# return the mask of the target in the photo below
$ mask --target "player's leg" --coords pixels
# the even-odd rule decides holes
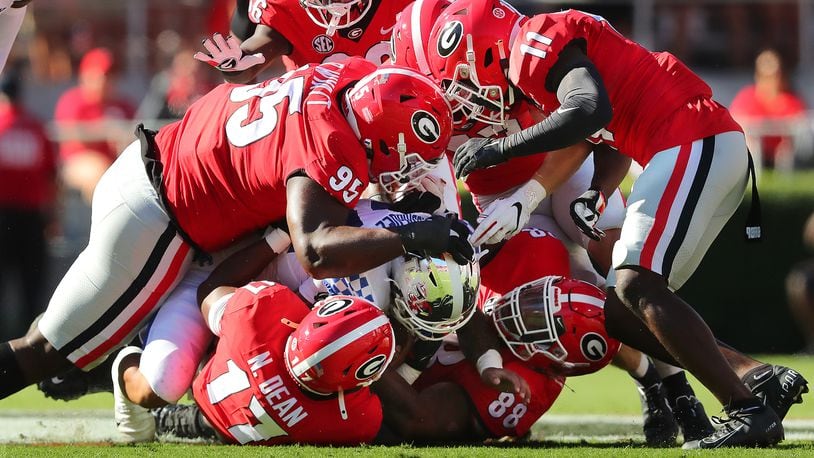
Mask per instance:
[[[100,363],[123,342],[128,342],[157,307],[187,269],[191,259],[191,249],[179,236],[162,208],[146,174],[140,155],[139,144],[135,142],[122,153],[101,181],[94,200],[91,230],[89,243],[62,279],[37,327],[26,336],[0,345],[0,398],[6,397],[29,385],[62,372],[72,364],[87,370]]]
[[[782,439],[782,427],[773,411],[766,409],[739,379],[718,347],[712,332],[697,313],[674,293],[691,274],[711,241],[721,229],[713,226],[717,217],[725,221],[735,212],[745,187],[747,175],[745,145],[741,134],[733,132],[708,138],[658,153],[638,179],[630,198],[636,205],[628,210],[620,241],[614,248],[615,292],[618,298],[638,315],[666,349],[701,381],[723,403],[733,420],[719,433],[703,440],[701,446],[717,446],[724,442],[733,445],[773,444]]]

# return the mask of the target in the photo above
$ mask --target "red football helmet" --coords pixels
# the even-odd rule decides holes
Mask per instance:
[[[286,366],[291,376],[303,387],[309,391],[325,395],[369,385],[380,377],[393,357],[395,346],[392,326],[384,313],[367,300],[358,297],[337,295],[318,302],[287,340],[285,351]]]
[[[346,94],[346,116],[351,127],[362,142],[370,159],[371,181],[380,183],[386,191],[392,194],[398,190],[404,191],[407,184],[416,183],[437,165],[443,156],[451,135],[452,128],[451,109],[440,87],[429,78],[411,69],[390,65],[380,67],[354,85]]]
[[[430,32],[435,21],[439,16],[442,10],[450,4],[452,0],[415,0],[396,16],[396,20],[391,39],[391,59],[393,63],[415,69],[426,75],[431,75],[426,53],[426,43],[428,43]]]
[[[335,30],[347,28],[359,22],[369,11],[372,5],[372,0],[300,0],[300,4],[306,11],[311,20],[318,25],[326,29],[326,34],[330,36],[334,34]]]
[[[604,292],[590,283],[557,276],[548,276],[533,281],[514,289],[496,302],[492,314],[493,321],[500,335],[514,355],[544,370],[558,370],[564,367],[568,369],[568,375],[581,375],[594,372],[607,365],[619,349],[620,342],[610,337],[605,328],[604,306],[605,296]]]
[[[507,4],[498,0],[456,0],[446,8],[433,25],[427,46],[427,57],[432,75],[441,82],[452,105],[456,124],[473,120],[495,125],[502,125],[505,120],[504,111],[514,103],[514,94],[510,87],[507,75],[511,46],[525,17]]]

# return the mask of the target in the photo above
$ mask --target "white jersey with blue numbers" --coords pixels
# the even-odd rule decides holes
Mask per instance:
[[[308,301],[315,302],[321,293],[332,295],[342,294],[362,297],[370,301],[385,312],[389,310],[391,300],[390,281],[394,260],[365,272],[345,277],[320,280],[315,280],[308,276],[298,261],[292,250],[285,254],[279,256],[263,271],[262,278],[273,280],[299,292]],[[401,213],[390,210],[388,204],[362,199],[351,213],[347,224],[354,227],[385,228],[399,226],[428,219],[431,215],[424,213]]]

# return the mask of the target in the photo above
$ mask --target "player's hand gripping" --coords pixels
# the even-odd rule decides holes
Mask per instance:
[[[577,227],[586,235],[593,240],[598,241],[605,236],[605,232],[595,227],[606,205],[605,197],[601,191],[593,189],[589,189],[571,203],[570,212],[572,218]]]
[[[429,219],[391,228],[389,228],[399,234],[405,251],[409,252],[426,253],[433,256],[437,256],[445,252],[450,254],[457,263],[465,264],[473,259],[474,249],[467,239],[470,233],[468,226],[453,215],[442,216],[436,215]]]
[[[257,53],[249,55],[244,55],[239,43],[237,39],[231,36],[224,38],[220,33],[215,33],[212,37],[203,40],[202,44],[209,54],[200,51],[195,53],[193,57],[198,60],[208,64],[224,72],[240,72],[254,66],[265,62],[265,58],[261,53]]]
[[[455,173],[458,178],[462,178],[475,170],[484,168],[505,162],[509,159],[504,153],[500,139],[480,138],[473,138],[468,140],[457,148],[454,154],[453,163]]]
[[[512,237],[521,231],[528,221],[532,212],[547,195],[545,188],[533,179],[520,187],[508,197],[498,199],[489,204],[482,214],[482,218],[469,240],[476,246],[495,244]]]
[[[528,384],[524,378],[512,371],[502,368],[492,367],[484,370],[481,374],[481,379],[483,383],[492,388],[502,392],[514,393],[519,397],[521,402],[530,399],[530,389]]]

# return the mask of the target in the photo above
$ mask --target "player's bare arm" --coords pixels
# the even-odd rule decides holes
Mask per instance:
[[[394,370],[388,370],[371,388],[379,397],[382,403],[385,425],[404,442],[431,443],[470,440],[474,437],[485,437],[484,433],[479,433],[473,420],[476,416],[466,393],[460,386],[447,382],[434,385],[419,393]]]
[[[349,210],[334,199],[316,182],[305,176],[293,176],[287,182],[287,220],[289,225],[291,240],[298,258],[308,273],[315,278],[340,277],[365,271],[382,264],[404,253],[401,239],[397,233],[384,229],[359,228],[346,226]]]

